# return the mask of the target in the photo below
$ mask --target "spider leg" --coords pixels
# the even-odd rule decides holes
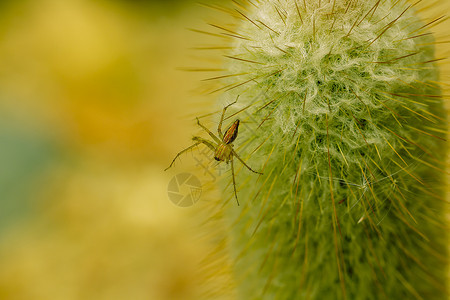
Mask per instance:
[[[199,142],[197,143],[202,143],[212,150],[214,153],[216,150],[217,146],[213,145],[215,144],[207,140],[200,137],[195,136],[191,139],[194,141]]]
[[[231,159],[231,165],[232,177],[233,185],[235,196],[237,203],[238,207],[240,205],[239,202],[237,195],[236,186],[235,178],[234,169],[233,159]]]
[[[253,172],[257,174],[263,175],[263,173],[255,171],[242,160],[235,151],[236,150],[231,149],[233,150],[231,150],[234,156],[248,169]]]
[[[221,117],[218,127],[218,131],[219,137],[223,140],[224,137],[222,131],[222,125],[226,111],[228,108],[236,103],[240,95],[238,95],[235,101],[224,107]]]
[[[219,144],[221,143],[221,140],[208,129],[203,125],[200,122],[198,118],[196,118],[197,120],[197,124],[210,135],[213,140]]]
[[[184,153],[199,145],[200,144],[204,144],[214,152],[215,152],[216,146],[215,148],[214,144],[207,140],[200,137],[195,136],[191,139],[196,142],[195,143],[187,148],[179,152],[172,161],[170,165],[164,171],[168,170],[174,163],[179,156]]]
[[[202,142],[196,142],[196,143],[183,150],[178,153],[172,161],[171,164],[163,171],[167,171],[170,167],[171,168],[177,158],[182,154],[199,145]]]

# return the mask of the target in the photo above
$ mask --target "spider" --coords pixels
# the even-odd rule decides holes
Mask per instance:
[[[192,139],[195,143],[187,148],[178,153],[172,161],[169,167],[166,168],[165,171],[169,169],[180,155],[201,144],[204,144],[214,152],[214,159],[219,162],[224,162],[228,163],[231,162],[231,167],[234,192],[237,203],[239,205],[236,188],[233,159],[235,157],[249,170],[254,173],[263,175],[263,173],[255,171],[242,160],[233,148],[233,141],[237,138],[240,120],[236,119],[224,133],[222,133],[222,124],[226,111],[229,107],[237,102],[237,100],[223,108],[222,115],[218,127],[218,137],[209,130],[203,125],[200,122],[198,118],[196,118],[198,126],[200,126],[203,130],[207,132],[214,141],[212,141],[196,136],[195,135]]]

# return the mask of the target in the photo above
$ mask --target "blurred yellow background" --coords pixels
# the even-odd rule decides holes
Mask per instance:
[[[0,299],[198,299],[206,296],[210,286],[219,286],[226,282],[226,266],[218,266],[225,275],[212,278],[207,275],[209,271],[199,268],[212,249],[198,231],[196,208],[179,208],[168,200],[167,186],[172,176],[186,169],[181,162],[179,170],[164,171],[177,151],[189,144],[192,133],[197,130],[190,116],[204,99],[192,92],[201,78],[199,74],[187,74],[176,69],[189,65],[190,50],[202,37],[185,29],[204,23],[203,10],[192,1],[135,1],[38,0],[34,1],[1,1],[0,6],[0,265]]]
[[[167,186],[171,178],[179,172],[189,170],[185,161],[178,162],[176,170],[163,171],[177,152],[190,144],[190,138],[198,129],[193,121],[195,115],[212,111],[213,105],[204,105],[211,100],[194,92],[204,74],[179,72],[178,67],[191,67],[190,60],[202,55],[188,49],[202,43],[202,36],[188,31],[187,27],[200,28],[208,19],[207,11],[191,1],[24,0],[26,1],[0,1],[0,299],[208,299],[233,299],[232,284],[223,243],[210,241],[225,233],[212,232],[200,222],[209,216],[217,216],[217,211],[202,211],[203,205],[181,209],[168,200]],[[203,190],[202,200],[206,202],[217,197],[213,182]],[[209,294],[211,290],[217,290],[218,294]]]

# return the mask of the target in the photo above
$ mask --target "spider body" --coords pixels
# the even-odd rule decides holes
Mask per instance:
[[[221,161],[228,163],[232,158],[233,153],[232,152],[231,146],[226,144],[220,144],[217,148],[215,152],[214,157],[215,160],[220,162]]]
[[[232,158],[233,153],[232,149],[233,145],[232,143],[236,138],[237,137],[240,120],[238,118],[225,132],[222,142],[217,146],[214,155],[214,159],[217,161],[223,161],[227,163],[229,163]]]
[[[218,127],[218,131],[219,137],[218,137],[210,131],[203,125],[200,122],[197,117],[197,124],[205,131],[209,134],[213,141],[207,140],[201,137],[195,136],[192,139],[195,143],[177,154],[171,163],[169,167],[164,170],[166,170],[170,168],[181,154],[201,144],[204,144],[214,152],[214,159],[219,162],[226,162],[227,164],[231,162],[231,167],[234,190],[236,200],[238,205],[239,205],[236,188],[234,170],[233,158],[236,157],[246,168],[255,173],[262,174],[262,173],[255,171],[246,164],[238,155],[233,148],[233,143],[237,137],[240,121],[239,119],[235,120],[231,126],[223,134],[221,129],[225,113],[228,107],[237,102],[235,101],[224,108],[222,114]]]

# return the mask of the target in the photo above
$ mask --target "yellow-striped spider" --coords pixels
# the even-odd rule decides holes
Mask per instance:
[[[222,124],[226,111],[229,107],[237,102],[237,99],[236,101],[226,106],[223,110],[221,118],[218,127],[218,131],[219,137],[218,137],[200,123],[197,117],[197,123],[203,130],[207,132],[214,141],[207,140],[197,136],[195,136],[191,139],[196,143],[178,153],[172,161],[169,167],[165,169],[165,171],[171,167],[179,156],[185,152],[201,144],[204,144],[214,152],[214,159],[220,162],[224,162],[228,163],[231,162],[231,167],[234,192],[237,203],[239,205],[236,188],[234,169],[233,158],[235,157],[249,170],[255,173],[263,175],[262,173],[255,171],[244,162],[235,151],[233,148],[233,141],[237,138],[240,120],[236,119],[230,127],[226,130],[224,134],[222,132]]]

